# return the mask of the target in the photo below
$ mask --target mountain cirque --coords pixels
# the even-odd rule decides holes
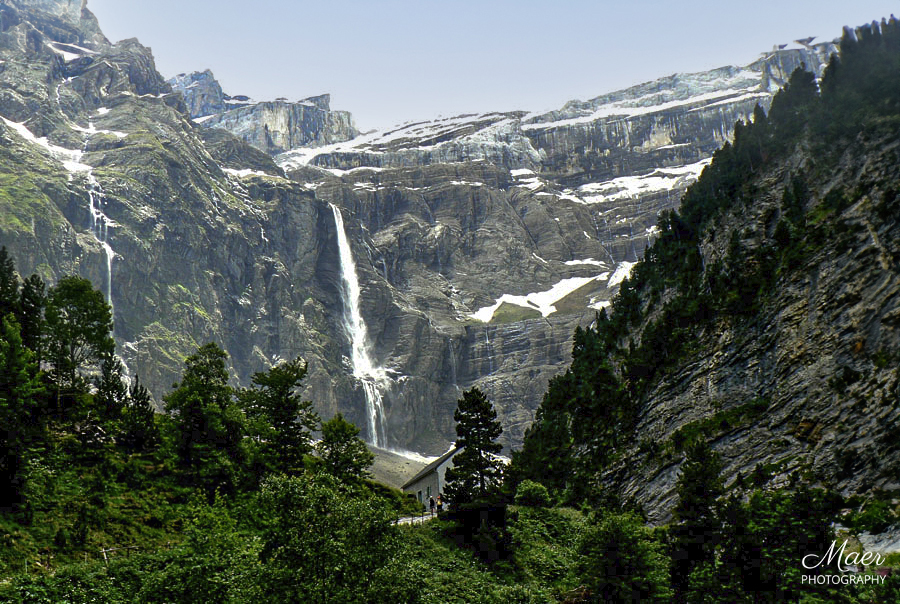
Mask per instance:
[[[461,116],[399,126],[391,131],[360,134],[348,113],[330,111],[328,95],[297,101],[256,102],[226,95],[210,73],[183,75],[167,83],[156,71],[150,51],[133,40],[109,44],[83,3],[11,0],[0,3],[0,137],[0,244],[8,246],[23,274],[37,272],[50,282],[67,273],[85,274],[112,300],[119,353],[159,399],[179,376],[184,356],[209,339],[224,345],[239,384],[277,360],[301,355],[310,363],[305,393],[326,417],[339,410],[361,427],[367,424],[363,390],[349,367],[349,341],[341,322],[340,265],[331,203],[342,210],[362,289],[361,306],[375,358],[391,378],[383,389],[389,446],[435,454],[443,451],[453,436],[455,401],[463,390],[477,384],[493,399],[504,424],[504,444],[519,444],[550,378],[568,362],[574,326],[591,321],[653,237],[658,211],[674,206],[737,121],[748,117],[757,103],[765,107],[790,72],[802,62],[819,73],[834,44],[775,49],[749,66],[669,77],[539,115],[519,111]]]

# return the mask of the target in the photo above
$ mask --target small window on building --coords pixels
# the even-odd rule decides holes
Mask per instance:
[[[421,489],[417,494],[418,500],[421,503],[423,500],[422,493]]]
[[[427,492],[426,497],[429,498],[431,497],[431,488],[429,485],[427,488]]]

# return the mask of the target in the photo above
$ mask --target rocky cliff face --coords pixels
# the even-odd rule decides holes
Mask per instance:
[[[725,481],[733,484],[737,477],[784,485],[796,477],[823,482],[846,494],[898,489],[896,434],[900,381],[897,362],[900,345],[900,231],[895,184],[900,176],[895,132],[874,131],[826,151],[838,155],[837,162],[821,161],[807,144],[799,145],[787,161],[754,179],[751,188],[759,192],[750,202],[725,214],[708,230],[701,245],[706,267],[726,257],[734,241],[750,251],[771,245],[785,192],[799,173],[810,183],[807,230],[807,256],[779,269],[760,316],[743,320],[720,319],[699,332],[690,359],[664,374],[646,396],[635,433],[641,438],[604,476],[607,485],[640,503],[654,522],[666,521],[675,502],[675,487],[682,458],[668,446],[681,435],[750,401],[763,401],[765,407],[752,420],[718,424],[707,435],[714,449],[723,456]]]
[[[207,71],[182,74],[169,80],[173,88],[184,96],[191,117],[206,127],[226,130],[258,149],[273,154],[304,146],[320,146],[350,140],[359,134],[348,111],[331,111],[329,94],[307,98],[294,103],[281,99],[271,102],[255,102],[244,96],[227,96],[211,72]]]
[[[736,120],[748,118],[757,103],[767,108],[774,92],[801,63],[819,73],[834,44],[816,46],[778,49],[743,68],[728,67],[704,73],[678,75],[584,102],[571,102],[559,111],[541,115],[516,112],[469,115],[407,125],[321,148],[295,150],[276,156],[276,162],[294,179],[319,180],[315,195],[347,209],[361,228],[356,240],[358,263],[368,264],[362,312],[374,326],[376,355],[399,379],[387,387],[386,408],[388,431],[404,446],[433,451],[452,434],[455,399],[462,390],[477,384],[494,400],[504,421],[506,444],[519,444],[548,381],[567,362],[574,327],[591,321],[597,309],[603,308],[655,235],[657,213],[673,207],[727,137]]]
[[[392,131],[358,136],[348,113],[330,111],[327,95],[293,103],[259,103],[225,95],[210,74],[191,74],[168,83],[156,72],[150,52],[133,40],[113,45],[104,39],[89,11],[70,2],[0,2],[0,111],[4,143],[0,151],[0,243],[9,247],[24,275],[35,271],[51,282],[65,273],[83,273],[105,292],[115,309],[115,334],[121,356],[159,398],[179,376],[183,357],[210,339],[228,349],[238,383],[275,361],[300,355],[311,362],[306,393],[327,417],[339,409],[361,427],[369,424],[365,388],[353,375],[350,341],[342,322],[341,270],[332,204],[341,209],[361,288],[361,314],[367,326],[373,361],[383,369],[383,418],[389,446],[440,453],[453,438],[453,409],[462,390],[478,384],[494,400],[505,426],[504,443],[519,444],[550,378],[568,361],[572,331],[605,305],[654,235],[657,212],[675,205],[737,120],[750,115],[756,102],[766,106],[772,93],[800,61],[818,70],[833,45],[776,50],[749,66],[673,77],[538,115],[516,112],[471,115],[400,126]]]

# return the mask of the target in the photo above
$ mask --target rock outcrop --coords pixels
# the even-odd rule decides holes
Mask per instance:
[[[326,94],[307,98],[296,102],[289,102],[285,99],[263,102],[256,102],[243,95],[233,97],[225,94],[210,70],[188,74],[181,74],[168,81],[173,88],[184,96],[190,116],[205,127],[226,130],[258,149],[271,154],[277,154],[297,147],[320,146],[350,140],[359,134],[349,112],[330,110],[330,95]]]
[[[804,245],[801,257],[779,267],[758,316],[722,318],[689,332],[691,356],[664,373],[646,394],[635,433],[639,439],[603,476],[609,487],[642,505],[653,523],[667,521],[674,505],[678,471],[683,459],[671,444],[705,422],[714,426],[706,435],[723,460],[723,477],[730,485],[741,479],[762,484],[786,484],[798,478],[822,483],[846,494],[900,489],[896,437],[900,411],[900,373],[896,367],[900,345],[900,225],[895,184],[900,176],[896,137],[891,128],[873,128],[864,135],[828,147],[829,160],[816,156],[824,147],[804,140],[787,160],[755,177],[748,188],[758,193],[720,217],[702,239],[701,250],[707,268],[726,258],[736,243],[746,250],[772,249],[778,221],[785,213],[782,199],[798,175],[809,183],[806,232],[793,235]],[[757,402],[761,404],[749,420],[725,422],[713,420]],[[641,330],[635,331],[634,342],[641,341]]]

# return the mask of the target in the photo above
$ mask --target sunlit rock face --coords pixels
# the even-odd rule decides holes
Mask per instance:
[[[330,110],[330,95],[326,94],[308,98],[295,102],[279,99],[273,101],[257,102],[243,95],[232,96],[226,95],[210,70],[181,74],[169,80],[173,88],[184,96],[190,116],[205,127],[225,129],[257,149],[273,154],[304,146],[319,146],[350,140],[359,134],[349,112]]]
[[[316,188],[316,196],[344,208],[358,229],[353,241],[363,281],[362,312],[369,320],[376,356],[395,378],[384,395],[388,434],[401,446],[437,452],[453,437],[455,401],[464,389],[478,385],[492,398],[505,425],[504,443],[519,444],[551,377],[558,374],[569,360],[573,331],[603,309],[655,236],[658,212],[677,207],[681,194],[699,175],[716,149],[727,141],[736,120],[750,119],[757,104],[767,109],[773,94],[802,63],[820,75],[834,44],[775,49],[748,66],[677,75],[585,101],[572,101],[559,110],[540,115],[519,111],[464,115],[406,124],[323,147],[293,149],[274,158],[290,177]]]
[[[159,400],[179,378],[184,357],[209,340],[227,349],[236,384],[280,360],[302,356],[310,362],[305,392],[326,418],[339,411],[363,428],[371,424],[365,383],[354,374],[352,340],[347,334],[338,229],[330,203],[340,210],[359,285],[359,313],[367,328],[367,351],[378,382],[386,446],[440,454],[454,438],[453,410],[463,390],[479,385],[495,403],[504,426],[504,444],[519,444],[550,378],[563,370],[570,357],[572,332],[602,310],[654,237],[658,212],[675,206],[738,119],[748,119],[757,103],[766,107],[778,86],[800,61],[818,70],[833,45],[777,50],[746,67],[674,76],[542,114],[507,111],[404,124],[388,131],[359,134],[349,113],[331,110],[328,96],[261,102],[224,93],[210,72],[180,76],[168,82],[156,71],[150,51],[133,39],[110,45],[81,3],[36,0],[2,3],[0,94],[0,243],[10,249],[22,274],[40,273],[48,282],[74,272],[90,278],[113,303],[118,352]]]

